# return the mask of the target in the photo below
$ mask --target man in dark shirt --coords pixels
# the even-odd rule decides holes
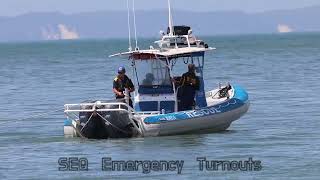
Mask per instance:
[[[188,72],[187,72],[183,74],[180,82],[181,86],[180,90],[179,88],[181,99],[179,107],[179,111],[192,110],[195,105],[195,100],[194,102],[196,91],[200,89],[200,83],[199,79],[196,75],[195,70],[195,65],[193,64],[189,64],[188,67]]]
[[[146,77],[143,81],[142,85],[147,86],[152,86],[155,78],[154,79],[154,75],[152,73],[148,73],[147,72]]]
[[[118,74],[115,78],[113,82],[113,91],[116,97],[116,99],[123,99],[124,101],[125,96],[124,91],[125,93],[125,89],[128,89],[129,93],[129,104],[132,108],[133,106],[132,101],[130,97],[131,97],[130,93],[134,91],[135,89],[133,84],[130,78],[125,74],[126,72],[125,68],[121,66],[121,67],[118,68]]]

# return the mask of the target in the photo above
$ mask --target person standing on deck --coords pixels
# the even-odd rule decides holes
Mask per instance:
[[[126,72],[125,68],[121,66],[118,69],[118,74],[115,78],[113,82],[113,91],[115,95],[116,99],[120,99],[124,100],[125,96],[125,89],[128,89],[129,93],[129,104],[132,108],[133,107],[133,103],[132,102],[130,93],[134,91],[135,89],[133,84],[130,78],[125,74]]]
[[[181,90],[181,101],[179,107],[179,111],[181,111],[190,110],[194,108],[195,104],[195,97],[196,91],[200,89],[200,81],[195,72],[195,65],[193,64],[189,64],[188,67],[188,72],[187,72],[183,74],[180,82],[181,86],[181,88],[179,91]]]

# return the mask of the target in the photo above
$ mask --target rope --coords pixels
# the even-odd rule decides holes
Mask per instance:
[[[94,113],[92,113],[89,119],[85,125],[84,125],[80,131],[78,130],[80,129],[78,129],[72,125],[73,128],[80,137],[80,138],[87,139],[88,139],[88,138],[82,135],[82,131],[86,126],[91,119],[93,114]],[[97,112],[96,112],[98,116],[108,123],[115,128],[124,133],[128,135],[129,135],[131,134],[127,132],[118,127],[107,120],[103,117]]]
[[[44,113],[40,113],[26,118],[17,119],[13,120],[6,120],[5,122],[1,122],[0,125],[8,123],[8,122],[13,123],[21,121],[24,121],[30,119],[41,117],[46,116],[59,111],[63,111],[64,110],[60,108],[58,109]]]
[[[20,121],[24,121],[30,119],[41,117],[46,116],[59,111],[63,111],[64,110],[60,108],[46,113],[41,113],[25,118],[24,118],[13,120],[2,122],[0,124],[1,125],[11,122],[9,123],[16,123]],[[75,127],[72,125],[73,128],[81,138],[87,139],[87,138],[83,136],[81,132]]]
[[[88,139],[88,138],[82,135],[82,132],[83,130],[91,120],[93,116],[94,112],[90,115],[90,116],[88,120],[85,124],[81,129],[80,132],[76,127],[72,125],[73,128],[80,137],[84,139]],[[112,126],[122,132],[129,135],[129,133],[125,131],[113,124],[107,120],[97,112],[95,111],[96,114],[105,121]]]
[[[84,136],[82,134],[76,127],[72,125],[73,128],[80,137],[80,138],[87,139],[89,139]]]
[[[92,113],[88,120],[85,124],[80,131],[81,133],[82,131],[87,125],[91,120],[91,119],[93,115],[93,113]]]
[[[128,135],[130,135],[130,133],[129,133],[126,131],[125,131],[122,129],[113,124],[102,116],[98,113],[97,114],[97,115],[108,123],[115,128],[124,133]]]

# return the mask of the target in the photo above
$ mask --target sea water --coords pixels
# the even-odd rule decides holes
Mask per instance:
[[[215,52],[207,54],[205,65],[205,89],[210,90],[217,87],[220,82],[240,85],[248,91],[251,105],[247,114],[237,121],[226,131],[218,133],[124,139],[94,140],[86,140],[79,138],[64,138],[63,133],[63,124],[64,120],[63,105],[67,103],[78,103],[86,100],[113,99],[112,84],[118,65],[125,65],[129,76],[132,77],[129,60],[107,56],[127,49],[127,40],[101,40],[57,41],[25,43],[0,43],[0,179],[68,179],[72,178],[83,179],[125,179],[129,178],[176,179],[209,179],[286,179],[293,177],[300,179],[319,179],[320,175],[320,56],[320,34],[313,34],[287,34],[201,37],[211,46],[218,48]],[[214,169],[201,164],[198,158],[206,159],[202,163],[224,161],[247,162],[252,161],[260,163],[261,169]],[[103,161],[104,159],[127,162],[142,162],[137,170],[127,171],[105,171]],[[166,169],[165,165],[158,171],[145,172],[143,162],[161,162],[165,163],[171,162],[183,162],[181,171]],[[70,157],[76,162],[82,158],[85,169],[62,170],[64,159],[70,166]],[[156,39],[144,39],[139,42],[140,48],[147,47]]]

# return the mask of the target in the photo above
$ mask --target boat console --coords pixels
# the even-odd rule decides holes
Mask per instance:
[[[135,78],[135,83],[138,90],[139,91],[135,92],[134,101],[135,102],[134,109],[137,111],[159,111],[163,113],[170,113],[176,111],[176,103],[175,91],[172,83],[170,74],[170,70],[166,61],[162,60],[152,59],[143,60],[139,59],[134,60]]]

